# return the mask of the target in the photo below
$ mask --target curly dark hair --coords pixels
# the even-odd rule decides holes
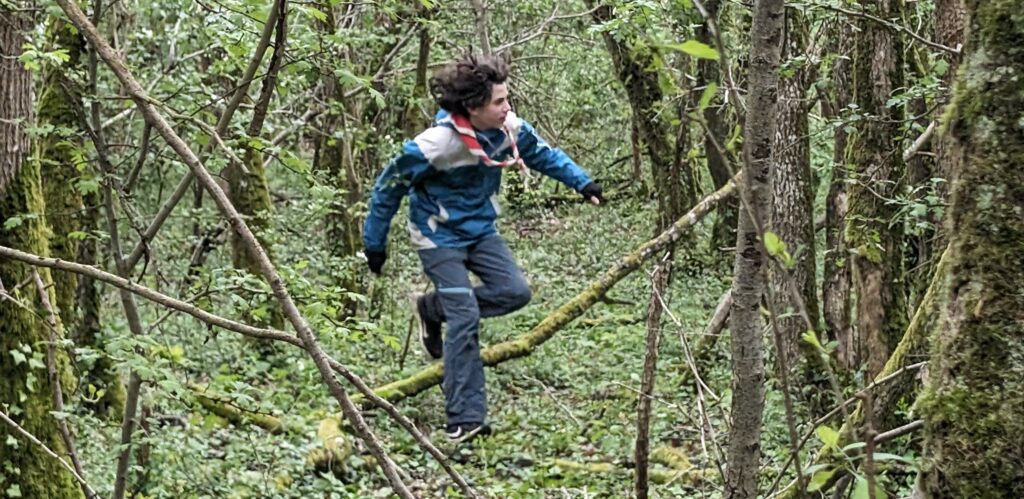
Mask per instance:
[[[431,77],[429,83],[430,92],[435,101],[440,107],[453,114],[469,115],[468,110],[483,106],[490,100],[493,85],[503,83],[508,79],[509,71],[507,62],[499,56],[482,56],[469,54],[448,64]]]

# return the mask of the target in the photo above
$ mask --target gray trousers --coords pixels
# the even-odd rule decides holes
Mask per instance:
[[[493,234],[465,248],[432,248],[418,252],[425,272],[433,282],[436,291],[426,296],[425,314],[427,319],[442,321],[447,323],[443,352],[444,374],[442,387],[446,401],[447,424],[482,423],[486,420],[486,400],[483,365],[480,355],[479,322],[481,318],[503,315],[522,308],[531,300],[531,292],[507,245],[500,236]],[[470,271],[479,277],[483,284],[473,288],[468,277]]]

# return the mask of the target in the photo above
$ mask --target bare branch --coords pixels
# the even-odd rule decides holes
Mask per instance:
[[[282,0],[275,0],[271,7],[258,45],[246,69],[211,135],[217,143],[226,149],[220,137],[227,129],[232,117],[245,95],[259,67],[265,53],[270,44],[270,39],[273,33]],[[194,179],[194,174],[191,170],[182,179],[176,187],[172,195],[161,207],[154,219],[144,232],[142,238],[127,258],[128,268],[133,268],[144,253],[148,244],[155,236],[173,210],[188,191]],[[236,157],[232,159],[242,162]],[[140,92],[144,95],[149,92]]]
[[[904,26],[876,17],[865,12],[855,11],[832,5],[812,3],[801,4],[806,5],[811,7],[839,12],[850,16],[864,18],[880,24],[889,29],[898,32],[905,32],[914,39],[932,48],[948,52],[957,55],[961,55],[961,47],[953,48],[934,42],[922,37],[912,30]]]
[[[46,360],[49,379],[52,387],[53,406],[54,410],[61,413],[65,412],[62,386],[56,358],[56,348],[59,336],[63,336],[58,316],[50,301],[47,289],[41,277],[36,269],[32,267],[32,276],[38,291],[40,300],[48,314],[47,320],[49,327],[49,340],[47,344]],[[64,442],[78,477],[85,477],[75,444],[70,432],[65,418],[59,417],[57,421],[59,431]],[[96,494],[85,481],[81,479],[80,483],[87,498],[96,498]]]
[[[0,245],[0,257],[7,258],[35,266],[49,268],[76,273],[113,286],[140,296],[156,303],[191,316],[205,323],[251,337],[284,342],[304,349],[302,340],[284,331],[259,328],[227,319],[205,311],[189,303],[168,296],[125,278],[108,273],[94,267],[63,260],[43,257]],[[468,484],[450,465],[445,455],[438,450],[423,433],[418,430],[413,422],[401,414],[394,405],[375,394],[364,381],[333,358],[327,357],[327,361],[333,370],[341,375],[355,386],[357,390],[388,414],[415,438],[422,448],[432,455],[469,496],[477,497]]]
[[[32,443],[42,448],[46,454],[59,461],[74,477],[82,486],[85,489],[92,490],[83,478],[77,473],[75,469],[57,454],[49,448],[36,437],[15,422],[4,412],[0,409],[0,419],[19,433],[24,436]]]
[[[932,121],[922,134],[916,139],[910,147],[903,152],[902,157],[903,161],[908,161],[920,151],[923,146],[927,143],[932,136],[937,126],[937,121]]]

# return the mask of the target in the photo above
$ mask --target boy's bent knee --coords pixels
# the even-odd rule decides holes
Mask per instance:
[[[509,307],[514,310],[524,307],[532,300],[532,293],[528,285],[524,281],[518,284],[509,289],[507,297]]]

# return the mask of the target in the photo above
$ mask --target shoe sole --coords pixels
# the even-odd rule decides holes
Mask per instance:
[[[474,429],[464,433],[464,434],[453,437],[451,433],[447,434],[449,442],[455,444],[460,444],[472,439],[477,436],[488,435],[492,432],[489,426],[485,424]]]

